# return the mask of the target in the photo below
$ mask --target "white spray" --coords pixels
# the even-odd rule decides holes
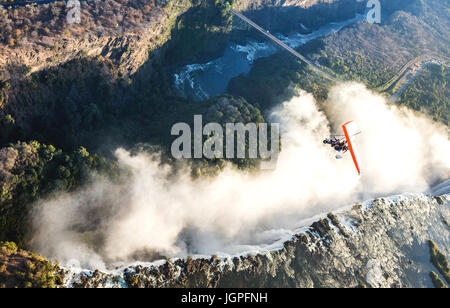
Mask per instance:
[[[166,181],[171,168],[161,166],[156,156],[141,154],[134,156],[122,149],[116,151],[118,162],[133,173],[131,180],[124,185],[114,185],[103,179],[98,179],[95,184],[76,194],[64,194],[44,202],[40,213],[36,217],[38,232],[36,249],[45,256],[57,259],[63,263],[73,259],[79,260],[84,267],[101,268],[111,261],[131,262],[147,251],[170,257],[192,254],[236,254],[255,247],[261,247],[297,226],[300,220],[368,198],[404,192],[424,192],[434,181],[450,178],[450,145],[447,128],[410,111],[386,104],[385,99],[357,84],[346,84],[332,88],[326,106],[320,109],[312,95],[302,92],[273,111],[271,122],[280,121],[283,147],[276,170],[253,175],[228,167],[216,178],[192,180],[187,172],[176,180]],[[358,177],[350,157],[336,162],[334,151],[321,142],[348,120],[356,121],[364,133],[357,140],[364,174]],[[91,221],[100,211],[102,219]]]

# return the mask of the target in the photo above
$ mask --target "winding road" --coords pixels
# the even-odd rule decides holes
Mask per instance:
[[[383,92],[387,92],[391,89],[393,93],[389,98],[389,102],[394,102],[400,98],[401,96],[409,86],[425,68],[427,66],[434,63],[444,65],[448,67],[448,63],[436,56],[432,55],[423,55],[413,59],[403,66],[401,70],[387,83],[383,87],[383,89],[377,89]]]

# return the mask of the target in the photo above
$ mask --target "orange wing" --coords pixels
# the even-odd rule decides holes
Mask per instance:
[[[354,137],[354,135],[358,133],[358,128],[355,122],[354,121],[350,121],[342,126],[348,144],[349,150],[351,153],[352,158],[356,168],[359,175],[361,175],[361,172],[359,160],[359,156],[357,150],[355,146]]]

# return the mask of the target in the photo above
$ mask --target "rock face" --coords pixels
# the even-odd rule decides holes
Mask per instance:
[[[20,78],[29,73],[57,66],[80,56],[101,56],[113,62],[123,76],[131,75],[136,72],[138,68],[146,62],[151,52],[155,51],[170,39],[170,33],[177,17],[187,11],[191,6],[191,1],[176,0],[170,5],[162,1],[157,1],[154,7],[140,13],[145,15],[141,23],[136,22],[132,25],[122,27],[117,24],[117,28],[113,26],[104,27],[95,23],[96,19],[91,17],[94,13],[101,14],[101,9],[97,8],[90,2],[83,2],[81,6],[82,19],[86,24],[76,24],[60,29],[61,33],[52,33],[52,29],[46,28],[47,34],[37,26],[31,25],[29,32],[33,32],[34,39],[25,36],[12,47],[5,44],[0,44],[0,80],[7,80],[13,78]],[[19,14],[24,16],[10,21],[15,27],[15,23],[20,24],[29,16],[41,16],[45,18],[46,10],[53,10],[52,4],[25,8],[21,7],[10,9],[12,16]],[[124,18],[131,14],[118,4],[116,10],[123,10]],[[64,13],[56,13],[60,16],[58,22],[65,22]],[[0,8],[0,13],[7,18],[9,13],[5,10]]]
[[[335,215],[331,214],[308,227],[284,244],[282,249],[257,255],[224,259],[213,257],[209,259],[194,259],[167,261],[161,265],[131,267],[108,274],[99,271],[76,273],[65,270],[65,287],[264,287],[433,287],[430,272],[437,271],[430,262],[428,243],[432,239],[448,258],[450,252],[449,229],[447,221],[450,216],[450,194],[437,197],[422,195],[405,195],[396,197],[378,199],[361,205],[356,205],[349,211]]]

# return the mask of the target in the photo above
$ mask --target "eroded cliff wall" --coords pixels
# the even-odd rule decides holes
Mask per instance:
[[[54,3],[42,5],[0,9],[3,28],[1,32],[1,38],[3,42],[0,46],[0,80],[7,80],[13,78],[21,78],[30,73],[63,64],[77,57],[84,56],[100,56],[112,61],[122,75],[132,75],[148,59],[149,55],[169,40],[173,26],[178,16],[187,11],[191,6],[191,1],[177,0],[168,3],[157,1],[152,5],[134,8],[133,4],[123,0],[109,3],[94,1],[82,2],[80,22],[68,23],[67,17],[70,11],[61,4]]]
[[[127,287],[351,287],[433,287],[430,272],[439,272],[430,262],[429,244],[432,240],[448,258],[450,251],[448,220],[450,216],[450,195],[436,197],[424,195],[405,195],[395,197],[378,199],[364,204],[357,204],[352,209],[340,214],[330,214],[325,218],[316,222],[296,235],[279,250],[252,256],[223,259],[216,257],[209,259],[193,259],[170,261],[160,266],[137,266],[124,269],[120,274],[107,274],[97,271],[76,274],[66,271],[65,279],[67,287],[100,287],[104,286]]]

